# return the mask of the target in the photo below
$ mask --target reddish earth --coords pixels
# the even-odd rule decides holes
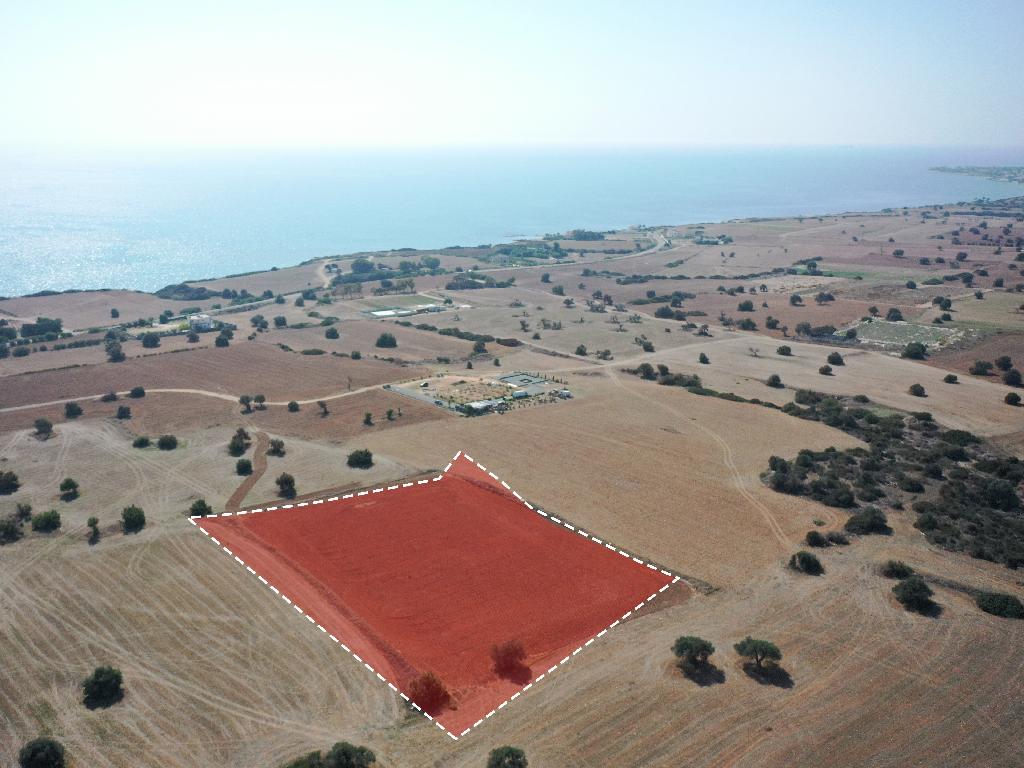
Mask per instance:
[[[675,577],[641,564],[533,512],[471,461],[461,456],[439,480],[307,507],[198,520],[206,531],[400,690],[408,692],[411,680],[427,671],[439,676],[453,696],[452,705],[435,713],[438,723],[458,737],[531,681],[536,682],[591,638],[672,583]],[[513,680],[497,677],[490,656],[491,647],[511,639],[523,643],[529,674]]]

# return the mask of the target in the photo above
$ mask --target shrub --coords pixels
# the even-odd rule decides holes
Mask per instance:
[[[85,680],[82,685],[84,695],[83,702],[88,708],[108,707],[121,700],[124,694],[123,687],[123,679],[120,670],[109,666],[100,666],[95,669],[92,675]]]
[[[27,742],[18,752],[18,762],[19,768],[62,768],[66,765],[64,747],[58,742],[48,737],[40,737]]]
[[[926,392],[924,387],[921,384],[917,383],[911,385],[908,390],[909,394],[910,394],[916,397],[926,397]]]
[[[189,515],[194,516],[205,516],[212,513],[212,509],[204,499],[198,499],[189,507]]]
[[[241,456],[248,449],[249,443],[249,436],[245,429],[240,427],[232,437],[228,444],[228,454],[235,457]]]
[[[846,522],[844,527],[847,532],[861,535],[876,534],[889,534],[891,530],[888,525],[886,515],[877,507],[869,506],[851,516]]]
[[[31,519],[31,530],[46,533],[51,532],[61,527],[61,517],[59,511],[51,510],[34,515]]]
[[[971,375],[986,376],[991,375],[993,365],[991,362],[978,360],[969,367],[969,372]]]
[[[888,310],[886,316],[886,320],[892,322],[896,322],[903,321],[903,316],[901,312],[898,308],[893,307]]]
[[[778,647],[769,641],[753,638],[748,635],[745,639],[735,644],[734,649],[740,656],[752,659],[758,668],[763,668],[764,662],[775,663],[782,660],[782,654]]]
[[[65,478],[60,484],[59,488],[60,492],[60,498],[67,503],[79,497],[79,485],[73,478]]]
[[[768,378],[766,382],[767,386],[775,388],[782,388],[783,384],[780,376],[776,374],[771,374]]]
[[[816,530],[811,530],[806,534],[805,541],[808,546],[818,548],[828,547],[829,543],[825,536]]]
[[[927,352],[925,345],[919,342],[909,342],[901,354],[902,358],[922,360],[926,358]]]
[[[828,355],[827,360],[829,364],[837,366],[842,366],[845,364],[842,355],[838,352],[833,352]]]
[[[450,703],[451,697],[441,680],[433,672],[425,672],[413,680],[409,686],[409,693],[411,700],[429,714],[434,714],[441,711]]]
[[[278,457],[284,456],[286,454],[284,441],[281,439],[271,439],[269,445],[267,452],[267,455]]]
[[[958,379],[957,375],[953,374],[948,374],[943,378],[943,382],[949,384],[954,384],[958,383]]]
[[[909,610],[921,613],[929,613],[935,610],[935,604],[931,599],[933,592],[919,575],[910,575],[893,587],[893,591],[898,601]]]
[[[904,579],[914,574],[914,569],[902,561],[894,560],[888,560],[882,567],[881,571],[882,575],[888,578],[900,579]]]
[[[698,362],[703,365],[707,365],[710,364],[710,360],[707,354],[703,353],[699,353]]]
[[[178,446],[177,438],[173,435],[161,435],[157,441],[157,447],[161,450],[167,451],[176,449]]]
[[[379,348],[393,348],[397,347],[397,341],[393,334],[385,332],[379,335],[374,345]]]
[[[1012,406],[1018,406],[1021,402],[1021,397],[1018,393],[1010,392],[1005,395],[1004,400],[1005,403]]]
[[[502,677],[514,676],[524,669],[527,655],[521,641],[515,640],[510,640],[492,647],[490,653],[495,672]]]
[[[64,414],[67,419],[75,419],[83,414],[83,410],[77,402],[72,402],[64,403]]]
[[[16,520],[9,518],[4,518],[0,520],[0,546],[13,543],[19,540],[22,536],[22,531],[21,526]]]
[[[222,348],[227,348],[230,344],[229,339],[224,336],[217,336],[214,341],[215,347]]]
[[[372,415],[369,411],[364,413],[363,426],[373,426],[373,422]]]
[[[360,360],[361,358],[361,352],[355,350],[350,353],[350,358],[353,360]]]
[[[831,376],[833,372],[832,367],[828,365],[823,365],[818,370],[819,374],[826,376]]]
[[[134,439],[132,444],[134,448],[146,448],[150,446],[151,442],[149,437],[145,436],[139,436]]]
[[[680,636],[676,640],[672,648],[673,653],[681,663],[694,667],[707,663],[709,657],[714,653],[715,649],[711,642],[697,636]]]
[[[581,344],[576,347],[575,354],[579,356],[587,356],[587,349],[585,345]]]
[[[146,524],[146,519],[144,511],[139,507],[134,504],[124,508],[121,515],[122,527],[124,533],[134,533],[143,529]]]
[[[792,352],[791,347],[787,345],[781,345],[776,350],[778,355],[783,356],[791,356]]]
[[[528,761],[525,754],[521,749],[506,745],[495,749],[490,752],[486,766],[486,768],[528,768]]]
[[[366,747],[353,745],[347,742],[339,742],[334,744],[325,759],[324,768],[368,768],[376,763],[376,755]]]
[[[300,407],[298,402],[293,400],[288,402],[287,410],[292,413],[300,411]]]
[[[818,575],[823,574],[824,570],[817,556],[809,552],[803,551],[798,551],[789,559],[789,567],[794,570],[811,575]]]
[[[980,609],[988,613],[1005,618],[1024,619],[1024,604],[1015,596],[1003,593],[982,592],[976,598],[976,603]]]
[[[1022,375],[1017,369],[1011,368],[1003,374],[1002,379],[1004,384],[1011,386],[1018,387],[1022,386]]]
[[[367,469],[373,466],[373,457],[371,452],[366,449],[360,449],[352,452],[348,455],[347,462],[347,466],[354,468]]]
[[[825,534],[826,539],[829,544],[844,546],[849,544],[849,540],[847,536],[841,532],[837,531],[830,531]]]
[[[338,329],[332,326],[326,329],[325,334],[325,338],[334,340],[339,338],[340,336]]]
[[[51,422],[44,418],[39,418],[34,421],[35,434],[40,437],[47,438],[52,434],[53,426]]]
[[[119,400],[118,395],[114,392],[110,392],[99,397],[101,402],[113,402]]]
[[[278,487],[278,491],[279,495],[285,498],[292,498],[296,495],[295,480],[293,476],[287,473],[282,473],[275,481]]]
[[[160,346],[160,336],[154,332],[145,332],[141,338],[143,348],[156,348]]]
[[[236,474],[242,476],[251,475],[253,470],[251,460],[243,458],[236,460]]]
[[[0,495],[8,495],[12,494],[18,490],[20,486],[20,482],[17,476],[13,471],[0,471]]]
[[[132,415],[131,411],[131,407],[126,405],[118,406],[116,413],[116,418],[120,420],[126,420],[131,419]]]

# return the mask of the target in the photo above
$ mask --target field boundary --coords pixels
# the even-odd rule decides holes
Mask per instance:
[[[224,552],[321,632],[327,636],[407,703],[456,742],[563,666],[583,651],[679,581],[684,581],[683,577],[655,564],[651,563],[533,505],[491,471],[460,450],[437,476],[412,482],[398,483],[365,490],[298,502],[203,516],[190,516],[188,521]],[[299,508],[424,485],[443,480],[460,456],[487,474],[530,510],[551,522],[577,534],[642,566],[673,578],[672,580],[650,595],[527,684],[459,734],[451,732],[333,634],[213,536],[198,521],[209,518],[232,517]]]

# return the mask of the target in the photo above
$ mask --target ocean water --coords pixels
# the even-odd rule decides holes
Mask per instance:
[[[170,283],[289,265],[318,256],[403,247],[423,248],[490,243],[576,228],[609,229],[638,224],[678,224],[757,216],[805,215],[1024,195],[1024,186],[929,171],[933,165],[1024,164],[1024,149],[825,148],[821,149],[640,150],[467,150],[288,153],[201,152],[136,156],[101,154],[84,157],[1,156],[0,161],[0,297],[48,290],[109,287],[154,290]]]

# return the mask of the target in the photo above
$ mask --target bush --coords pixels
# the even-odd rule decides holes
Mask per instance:
[[[707,354],[703,353],[699,353],[698,362],[703,365],[707,365],[710,364],[710,360]]]
[[[134,448],[146,448],[150,446],[151,442],[149,437],[145,436],[139,436],[134,439],[132,444]]]
[[[397,341],[393,334],[385,332],[380,334],[374,345],[379,348],[393,348],[397,347]]]
[[[339,338],[340,336],[338,329],[332,326],[326,329],[325,334],[325,338],[334,340]]]
[[[830,531],[825,534],[825,537],[829,544],[843,546],[850,544],[847,536],[841,532],[837,531]]]
[[[976,598],[976,603],[980,609],[988,613],[1005,618],[1024,619],[1024,604],[1015,596],[1003,593],[982,592]]]
[[[212,509],[204,499],[198,499],[189,507],[189,516],[204,516],[212,514]]]
[[[143,347],[148,349],[152,348],[156,348],[160,346],[160,336],[154,332],[147,332],[142,335],[141,339]]]
[[[230,344],[229,339],[223,336],[217,336],[214,341],[215,347],[222,348],[227,348]]]
[[[782,654],[778,647],[769,641],[747,637],[734,645],[734,650],[742,657],[753,659],[757,668],[763,668],[764,662],[775,663],[782,660]]]
[[[925,359],[927,355],[927,349],[924,344],[917,342],[909,342],[901,354],[902,358],[921,360]]]
[[[833,372],[832,366],[827,365],[823,365],[818,370],[819,374],[826,376],[831,376]]]
[[[99,398],[101,402],[113,402],[119,400],[118,395],[114,392],[110,392],[103,395]]]
[[[284,441],[281,439],[270,439],[269,447],[266,453],[271,456],[280,457],[284,456],[286,454]]]
[[[287,473],[282,473],[275,481],[279,489],[278,494],[285,498],[294,498],[296,494],[295,481],[294,477]]]
[[[53,426],[51,422],[44,418],[39,418],[34,421],[35,434],[40,437],[47,438],[52,434]]]
[[[236,461],[236,474],[242,476],[251,475],[253,470],[251,460],[243,458]]]
[[[64,414],[67,419],[75,419],[83,414],[83,410],[77,402],[65,402],[64,409]]]
[[[287,410],[292,413],[300,411],[300,407],[298,402],[293,400],[288,402]]]
[[[34,515],[31,519],[31,530],[46,533],[51,532],[61,527],[61,517],[59,511],[50,509],[52,510]]]
[[[958,379],[957,375],[953,374],[948,374],[943,378],[943,382],[949,384],[954,384],[958,383]]]
[[[17,491],[20,487],[20,482],[17,476],[13,471],[0,471],[0,495],[10,495]]]
[[[136,398],[136,399],[145,397],[145,390],[142,386],[137,386],[130,389],[128,396],[131,398]]]
[[[62,768],[66,765],[64,747],[58,742],[46,736],[29,741],[19,750],[18,757],[19,768]]]
[[[84,695],[83,702],[88,708],[108,707],[121,700],[124,694],[123,687],[123,679],[120,670],[109,666],[100,666],[95,669],[92,675],[83,682],[82,686]]]
[[[502,746],[491,751],[485,768],[528,768],[528,761],[524,752],[519,748],[508,746]]]
[[[707,663],[709,657],[714,653],[715,649],[711,642],[697,636],[680,636],[676,640],[672,648],[673,653],[681,663],[693,667],[699,666]]]
[[[527,655],[522,643],[517,640],[510,640],[492,647],[490,653],[495,672],[502,677],[514,676],[522,672],[526,667],[525,662]]]
[[[347,466],[354,468],[367,469],[373,466],[373,457],[371,452],[366,449],[360,449],[352,452],[348,455],[347,462]]]
[[[874,534],[889,534],[891,530],[888,525],[886,515],[876,507],[870,506],[852,515],[846,522],[844,527],[847,532],[863,535]]]
[[[910,394],[916,397],[926,397],[926,392],[924,387],[921,384],[917,383],[911,385],[908,390],[909,394]]]
[[[9,518],[2,518],[0,521],[0,546],[13,543],[19,540],[22,536],[22,531],[21,526],[16,520]]]
[[[782,388],[783,384],[780,376],[776,374],[771,374],[768,378],[766,382],[767,386],[775,388]]]
[[[121,518],[122,522],[122,528],[124,533],[134,533],[143,529],[146,524],[146,519],[144,511],[139,506],[131,505],[122,510]]]
[[[1021,402],[1021,397],[1018,393],[1010,392],[1005,395],[1004,400],[1005,403],[1012,406],[1018,406]]]
[[[907,578],[914,574],[914,569],[902,561],[894,560],[888,560],[882,567],[881,571],[882,575],[888,578],[901,579]]]
[[[787,345],[781,345],[776,350],[778,355],[783,356],[791,356],[792,352],[791,347]]]
[[[425,672],[413,680],[409,686],[409,693],[411,700],[428,713],[433,715],[441,711],[450,703],[451,697],[441,680],[432,672]]]
[[[806,534],[805,541],[808,546],[816,548],[823,548],[828,546],[829,542],[826,537],[816,530],[812,530]]]
[[[827,360],[828,363],[835,366],[842,366],[845,364],[842,355],[838,352],[833,352],[828,355]]]
[[[581,344],[576,347],[575,354],[579,356],[587,356],[587,349],[585,345]]]
[[[933,592],[919,575],[911,575],[893,587],[893,591],[898,601],[909,610],[925,614],[933,612],[936,606],[931,599]]]
[[[789,559],[789,567],[794,570],[811,575],[819,575],[824,573],[824,569],[819,560],[814,554],[804,551],[798,551]]]
[[[176,449],[178,446],[178,442],[176,437],[172,435],[161,435],[157,441],[157,447],[161,450],[167,451]]]
[[[126,420],[131,419],[132,415],[130,406],[122,405],[118,407],[116,413],[116,418],[120,420]]]

